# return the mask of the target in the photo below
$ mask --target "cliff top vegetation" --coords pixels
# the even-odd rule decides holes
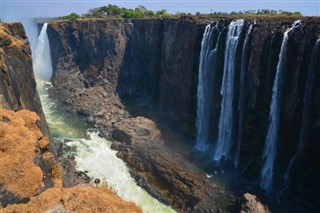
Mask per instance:
[[[141,5],[134,9],[130,9],[122,7],[116,5],[108,4],[109,5],[96,8],[89,9],[87,13],[80,15],[74,12],[68,15],[60,17],[54,18],[54,20],[67,20],[74,21],[78,19],[117,18],[177,18],[183,16],[196,16],[219,17],[230,17],[234,16],[241,17],[283,17],[281,16],[290,17],[298,17],[303,15],[299,12],[291,12],[279,10],[280,11],[267,9],[257,10],[237,11],[227,12],[217,12],[212,10],[209,14],[197,12],[194,14],[187,12],[178,12],[173,14],[164,9],[157,11],[150,10],[145,7]]]

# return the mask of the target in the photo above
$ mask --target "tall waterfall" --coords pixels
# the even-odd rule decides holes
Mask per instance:
[[[220,92],[222,96],[221,109],[220,117],[219,121],[218,138],[217,144],[213,158],[218,161],[224,156],[228,159],[232,145],[232,136],[233,122],[234,92],[234,88],[236,69],[236,52],[244,24],[244,19],[238,19],[240,20],[235,20],[230,23],[228,29],[226,44],[223,75],[222,84]]]
[[[245,96],[246,79],[247,75],[247,71],[249,60],[249,45],[250,45],[253,25],[250,25],[250,26],[246,35],[242,52],[241,65],[240,82],[239,91],[238,112],[239,116],[238,125],[238,129],[237,148],[236,155],[234,161],[235,168],[236,167],[238,167],[240,153],[240,149],[242,140],[243,130],[244,116]]]
[[[269,118],[270,122],[265,145],[263,153],[264,164],[260,172],[261,176],[260,186],[267,191],[271,192],[273,184],[273,171],[274,161],[276,157],[279,130],[280,112],[282,96],[282,88],[284,73],[286,68],[287,60],[287,46],[289,37],[288,33],[293,29],[300,25],[300,21],[295,21],[292,26],[285,31],[284,36],[281,47],[279,57],[279,61],[277,65],[277,69],[274,80],[272,98],[270,106],[270,111]]]
[[[197,136],[196,149],[203,151],[207,148],[208,144],[210,128],[210,112],[212,107],[211,104],[211,99],[213,91],[214,73],[214,69],[215,57],[217,48],[217,44],[214,44],[213,40],[213,36],[215,36],[215,27],[210,24],[206,26],[201,45],[200,59],[199,66],[198,82],[197,99],[197,115],[196,122],[197,132]]]
[[[33,65],[35,69],[35,75],[37,80],[49,81],[51,77],[52,73],[52,67],[49,42],[47,34],[47,29],[48,23],[44,23],[39,36],[37,46],[35,51]]]

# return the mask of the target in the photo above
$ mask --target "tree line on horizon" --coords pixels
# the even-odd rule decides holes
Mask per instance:
[[[150,10],[145,7],[141,5],[134,9],[130,9],[122,7],[122,8],[116,5],[109,4],[106,6],[99,7],[97,8],[93,8],[89,9],[87,13],[80,15],[74,12],[66,16],[55,18],[58,19],[65,19],[73,21],[78,19],[95,18],[109,18],[107,17],[116,18],[165,18],[187,16],[200,16],[219,17],[224,16],[222,17],[233,16],[269,16],[273,17],[280,16],[302,16],[301,12],[291,12],[279,10],[266,9],[258,10],[235,11],[229,12],[218,12],[211,10],[211,13],[204,13],[196,12],[195,14],[183,12],[178,12],[173,14],[164,9],[157,11]]]

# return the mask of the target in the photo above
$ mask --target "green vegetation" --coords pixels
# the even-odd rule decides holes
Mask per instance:
[[[267,16],[271,17],[284,16],[288,17],[289,16],[294,16],[294,17],[298,16],[302,16],[303,15],[299,12],[291,12],[279,10],[280,11],[275,10],[264,9],[260,10],[255,10],[241,11],[237,12],[233,11],[229,13],[223,12],[212,12],[208,14],[202,14],[199,12],[196,13],[196,15],[202,15],[218,17],[223,16],[244,16],[248,17],[253,16]]]
[[[293,16],[295,17],[303,15],[299,12],[291,12],[279,10],[280,11],[274,10],[265,9],[259,10],[255,10],[241,11],[237,12],[233,11],[229,13],[225,12],[215,12],[211,9],[211,13],[205,14],[198,12],[197,11],[194,15],[190,13],[180,12],[173,14],[164,9],[157,11],[148,10],[147,8],[141,5],[134,9],[130,9],[122,7],[122,8],[116,5],[109,4],[106,6],[101,6],[103,7],[89,9],[87,13],[81,15],[81,16],[76,13],[72,13],[66,16],[56,18],[56,20],[62,20],[60,19],[74,21],[78,19],[104,18],[166,18],[186,16],[196,16],[219,17],[238,16],[255,17],[259,16],[264,17],[288,17]]]
[[[132,18],[138,18],[157,17],[172,17],[173,15],[165,10],[156,11],[156,12],[149,10],[145,7],[141,5],[134,9],[120,8],[120,7],[116,5],[108,4],[109,5],[97,8],[89,9],[88,13],[83,15],[83,17],[92,17],[96,18],[111,17]]]
[[[79,14],[72,12],[74,13],[72,13],[68,15],[63,17],[63,19],[67,19],[71,21],[75,21],[76,19],[80,17],[80,15],[77,15]]]

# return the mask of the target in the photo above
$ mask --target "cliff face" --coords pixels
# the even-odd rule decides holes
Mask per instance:
[[[28,41],[22,25],[18,23],[0,23],[0,78],[1,84],[0,93],[1,115],[1,125],[3,126],[0,138],[2,151],[1,158],[0,203],[3,207],[8,204],[26,201],[33,195],[39,193],[49,187],[53,186],[52,180],[49,174],[55,162],[54,153],[54,149],[49,142],[50,137],[47,124],[45,120],[40,101],[36,88],[32,65],[32,59]],[[26,111],[18,111],[23,109],[27,109],[40,115],[40,118],[34,114],[29,115]],[[15,113],[4,110],[6,109],[20,112]],[[14,135],[14,132],[21,134]],[[13,160],[12,156],[15,156]]]
[[[53,79],[53,84],[61,88],[64,83],[68,84],[68,79],[72,78],[73,85],[69,85],[70,88],[102,86],[109,93],[116,91],[120,97],[132,96],[141,101],[142,105],[155,107],[166,116],[170,115],[170,119],[185,122],[193,123],[195,115],[195,110],[197,79],[197,73],[200,48],[199,44],[202,38],[202,32],[204,25],[190,20],[116,20],[104,21],[81,21],[70,23],[63,22],[50,25],[48,29],[48,34],[51,45],[51,51],[54,74]]]
[[[232,19],[181,18],[175,19],[125,20],[121,19],[67,22],[57,22],[50,25],[48,29],[54,71],[53,82],[54,86],[53,93],[65,103],[73,111],[88,117],[88,121],[93,123],[102,130],[106,137],[130,144],[137,134],[123,128],[119,134],[120,124],[128,122],[129,116],[121,102],[121,99],[134,98],[140,108],[159,113],[168,120],[173,121],[183,129],[195,135],[195,128],[199,58],[202,36],[206,25],[212,21],[219,24],[222,45],[218,52],[222,61],[218,66],[214,83],[215,91],[212,97],[213,103],[210,140],[215,141],[221,107],[221,98],[220,91],[223,73],[224,45],[228,25]],[[311,85],[310,105],[308,113],[303,113],[304,100],[308,84],[309,66],[314,62],[314,82],[320,81],[319,56],[312,62],[313,50],[320,33],[319,18],[303,18],[301,26],[289,33],[287,59],[282,92],[280,124],[278,149],[274,171],[275,188],[280,191],[285,186],[285,196],[298,197],[305,200],[304,205],[313,210],[317,208],[315,197],[319,196],[319,190],[312,190],[320,185],[315,181],[320,175],[317,168],[319,160],[319,135],[320,89],[316,83]],[[236,51],[235,97],[233,102],[238,104],[241,92],[244,98],[242,130],[240,129],[238,107],[234,105],[235,118],[232,130],[234,143],[230,152],[235,155],[238,140],[237,135],[242,132],[239,163],[239,169],[245,177],[255,181],[259,180],[261,167],[263,163],[261,159],[268,129],[272,90],[284,31],[294,22],[294,18],[267,18],[254,20],[247,19]],[[292,168],[289,183],[282,177],[297,152],[299,160]],[[123,151],[128,157],[122,156],[135,167],[142,167],[139,163],[131,159],[130,151]],[[250,24],[252,28],[246,52],[242,51]],[[307,127],[302,148],[300,136],[303,126]],[[156,169],[152,169],[154,176],[160,176]],[[244,69],[245,76],[240,80]],[[144,148],[137,148],[137,153]],[[118,132],[113,134],[115,128]]]

